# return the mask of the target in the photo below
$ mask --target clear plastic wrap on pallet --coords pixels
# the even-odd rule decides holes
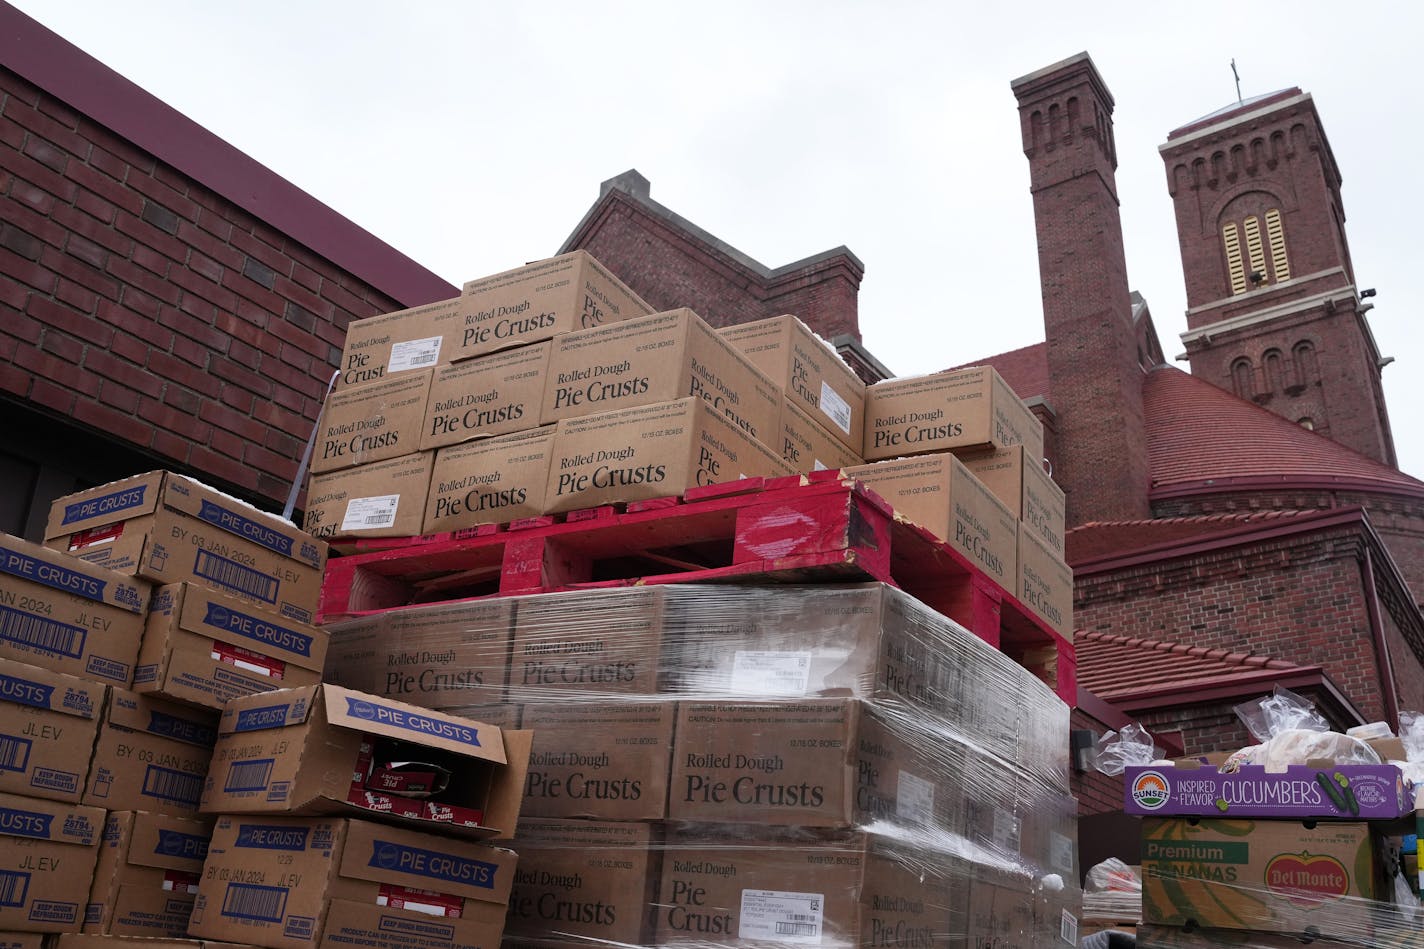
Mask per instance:
[[[703,949],[774,944],[834,947],[885,946],[938,947],[1075,945],[1079,892],[1056,879],[1035,878],[1016,865],[987,860],[957,837],[884,826],[836,831],[744,824],[671,824],[664,827],[640,823],[535,819],[523,821],[512,846],[521,854],[504,938],[508,945],[545,949],[668,947]]]
[[[1005,654],[888,584],[774,586],[678,585],[609,588],[401,608],[333,625],[328,679],[352,687],[533,731],[533,743],[515,848],[522,861],[509,919],[513,943],[546,946],[799,944],[937,946],[1066,944],[1079,912],[1075,802],[1068,790],[1068,707],[1046,686]]]

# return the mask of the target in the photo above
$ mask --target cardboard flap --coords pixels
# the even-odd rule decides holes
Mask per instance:
[[[253,694],[229,701],[223,711],[219,725],[219,733],[224,734],[280,728],[304,723],[309,718],[321,685],[313,685]]]
[[[152,513],[158,506],[164,473],[155,471],[106,484],[98,487],[61,498],[51,508],[45,534],[46,540],[69,535],[84,530]]]
[[[345,877],[383,882],[503,904],[507,902],[513,879],[516,857],[513,852],[469,841],[414,832],[388,825],[354,820],[349,822],[347,841],[341,857],[340,874]]]
[[[70,556],[66,553],[34,545],[15,537],[5,536],[0,548],[0,572],[65,593],[118,607],[133,613],[144,614],[148,608],[150,589],[147,583],[127,577]]]
[[[515,833],[524,797],[534,734],[533,729],[504,730],[503,737],[504,749],[509,763],[508,770],[493,783],[485,810],[484,824],[499,831],[498,838],[511,838]]]
[[[216,718],[214,713],[136,693],[115,687],[110,693],[106,724],[177,741],[203,748],[210,749],[217,739]]]
[[[92,720],[99,714],[105,699],[106,685],[8,659],[0,659],[0,703],[9,702]]]
[[[503,738],[500,729],[491,725],[370,695],[325,683],[321,687],[327,721],[333,725],[401,740],[406,740],[501,764],[507,763]]]
[[[0,793],[0,835],[92,846],[98,844],[105,822],[107,812],[99,808]]]
[[[183,584],[179,625],[186,631],[254,651],[271,658],[281,659],[305,668],[321,671],[324,662],[328,635],[318,628],[256,608],[251,604],[197,585]],[[155,597],[155,612],[161,608],[158,602],[171,587],[163,587]]]
[[[133,813],[133,826],[128,853],[128,862],[134,865],[175,869],[196,873],[201,873],[211,835],[211,823],[141,811]],[[110,822],[115,818],[111,813]]]
[[[163,502],[165,506],[203,521],[268,550],[320,570],[324,568],[327,555],[327,543],[311,536],[291,523],[184,476],[169,475],[163,494]]]

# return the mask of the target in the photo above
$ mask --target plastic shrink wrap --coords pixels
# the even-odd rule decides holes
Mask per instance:
[[[803,586],[675,585],[613,588],[399,608],[334,624],[326,679],[349,687],[534,731],[520,825],[511,846],[521,855],[506,926],[506,943],[533,946],[734,946],[753,945],[953,947],[1075,945],[1079,905],[1075,802],[1068,790],[1068,708],[1036,677],[958,625],[889,585],[871,583]]]

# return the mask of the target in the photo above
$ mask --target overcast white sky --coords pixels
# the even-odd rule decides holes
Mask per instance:
[[[1119,187],[1131,285],[1148,299],[1168,359],[1181,352],[1185,299],[1172,209],[1158,148],[1170,130],[1234,101],[1233,57],[1247,97],[1295,85],[1313,94],[1341,170],[1348,233],[1360,286],[1379,289],[1370,321],[1382,354],[1398,358],[1383,373],[1402,469],[1424,477],[1424,432],[1415,410],[1424,400],[1424,336],[1417,222],[1424,220],[1417,71],[1424,16],[1413,4],[1297,2],[1215,6],[1145,3],[716,2],[354,2],[147,0],[11,0],[25,12],[456,285],[555,252],[597,196],[600,181],[635,167],[651,180],[653,198],[772,268],[844,243],[866,264],[859,321],[867,348],[900,376],[932,371],[1043,340],[1031,200],[1011,79],[1088,50],[1114,95]]]

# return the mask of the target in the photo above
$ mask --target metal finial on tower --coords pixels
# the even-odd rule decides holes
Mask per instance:
[[[1238,104],[1243,104],[1243,100],[1241,94],[1241,83],[1234,59],[1233,57],[1230,64],[1235,80],[1236,89],[1238,97]]]

